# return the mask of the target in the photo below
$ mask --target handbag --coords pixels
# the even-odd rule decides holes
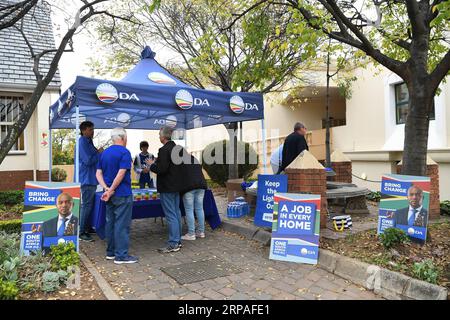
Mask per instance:
[[[332,218],[333,222],[334,229],[341,232],[345,229],[350,229],[352,226],[352,220],[350,215],[339,215],[341,216],[336,216]]]

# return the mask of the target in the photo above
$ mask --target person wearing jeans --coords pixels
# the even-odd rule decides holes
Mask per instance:
[[[106,260],[114,260],[114,264],[136,263],[139,259],[128,254],[129,242],[129,233],[131,221],[133,199],[131,185],[131,173],[132,160],[130,152],[126,149],[127,139],[127,135],[125,129],[118,127],[111,130],[111,138],[114,144],[103,152],[98,163],[96,176],[98,181],[105,191],[100,199],[106,202],[106,225],[105,229],[106,233],[107,243]]]
[[[96,171],[99,154],[103,153],[103,148],[98,149],[93,145],[94,125],[91,121],[83,121],[79,127],[81,135],[79,139],[79,162],[80,166],[79,171],[79,178],[81,186],[81,195],[80,218],[79,238],[84,241],[93,241],[93,238],[90,236],[88,228],[90,225],[89,220],[94,204],[95,193],[97,186]]]
[[[188,233],[180,238],[183,240],[196,240],[196,238],[205,238],[205,220],[203,206],[204,195],[207,187],[206,181],[203,174],[201,165],[197,159],[192,155],[188,155],[188,161],[184,161],[182,166],[184,181],[184,187],[182,191],[183,197],[183,202],[186,214],[188,229]],[[197,218],[198,226],[197,233],[195,229],[195,224],[194,211]]]
[[[81,196],[80,219],[80,236],[79,236],[81,240],[90,242],[94,241],[90,234],[88,232],[88,226],[90,226],[89,220],[94,206],[95,196],[97,185],[81,185]]]
[[[160,194],[161,204],[164,212],[168,227],[169,235],[167,246],[157,249],[161,253],[178,252],[181,247],[181,233],[182,229],[181,220],[181,212],[179,207],[180,203],[180,193],[184,184],[184,178],[180,162],[174,160],[172,155],[176,156],[177,150],[182,147],[176,145],[171,139],[173,130],[170,126],[162,127],[159,133],[160,142],[164,145],[158,150],[158,156],[156,160],[150,159],[146,161],[149,166],[151,171],[157,174],[157,189]]]
[[[181,212],[179,207],[180,205],[180,196],[179,192],[164,192],[160,194],[161,204],[164,212],[168,227],[169,235],[168,244],[168,248],[163,248],[158,251],[167,251],[163,249],[168,249],[173,248],[172,252],[179,251],[175,248],[178,248],[181,241]]]
[[[107,257],[114,257],[116,261],[124,263],[128,262],[121,262],[128,257],[129,237],[132,214],[133,195],[123,197],[119,197],[113,195],[106,204],[106,224],[105,231],[107,239]]]
[[[205,220],[203,206],[203,202],[205,193],[205,189],[196,189],[183,194],[183,202],[186,214],[188,229],[188,233],[181,238],[184,240],[194,240],[198,237],[201,238],[205,238]],[[195,229],[195,224],[194,211],[197,218],[198,226],[197,233]]]

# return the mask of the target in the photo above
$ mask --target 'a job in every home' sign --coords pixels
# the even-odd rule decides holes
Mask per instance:
[[[274,197],[275,193],[287,192],[288,179],[287,175],[258,175],[257,203],[254,221],[255,225],[263,227],[272,227],[273,217],[273,213]]]
[[[273,218],[272,235],[270,253],[270,259],[312,264],[317,264],[319,246],[318,248],[320,225],[320,195],[314,195],[283,193],[276,193],[274,201]]]

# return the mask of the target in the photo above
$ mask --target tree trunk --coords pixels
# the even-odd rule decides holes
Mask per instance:
[[[328,50],[327,55],[327,71],[326,78],[327,76],[326,89],[326,137],[325,141],[326,151],[326,167],[330,168],[331,166],[331,159],[330,140],[330,117],[329,113],[330,101],[329,86],[330,88],[330,78],[331,78],[329,70],[330,66],[330,50]]]
[[[237,139],[238,141],[237,134],[237,130],[238,124],[236,123],[226,123],[228,124],[224,124],[224,125],[227,129],[229,136],[229,141],[227,153],[227,162],[229,165],[229,172],[228,179],[236,179],[239,177],[238,175],[237,150]]]
[[[409,108],[405,126],[405,134],[403,158],[402,174],[410,175],[425,176],[426,174],[426,165],[427,149],[429,122],[429,114],[431,113],[434,96],[434,92],[430,93],[426,88],[426,82],[417,81],[413,84],[408,84],[408,89],[410,93]]]

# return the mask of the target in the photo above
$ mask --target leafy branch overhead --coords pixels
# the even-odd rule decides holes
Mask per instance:
[[[3,137],[0,146],[0,164],[4,160],[9,151],[22,133],[27,125],[42,95],[56,74],[59,62],[64,52],[72,51],[72,40],[75,33],[94,17],[99,16],[106,16],[113,21],[120,20],[126,20],[130,21],[129,15],[121,16],[116,15],[108,11],[109,0],[86,0],[72,1],[68,2],[64,0],[54,1],[50,2],[41,0],[25,0],[12,5],[0,6],[0,30],[6,30],[10,28],[18,32],[21,36],[16,40],[24,43],[28,49],[29,58],[33,61],[33,70],[36,80],[36,85],[29,99],[23,109],[18,118],[14,119],[14,124],[8,127],[7,135]],[[70,22],[66,31],[58,45],[54,48],[47,48],[43,49],[41,45],[30,40],[30,36],[27,30],[30,25],[34,25],[42,29],[41,32],[48,36],[52,36],[51,26],[43,26],[37,17],[37,13],[49,15],[53,12],[67,13],[70,8],[75,8],[71,14],[66,17]],[[43,60],[50,61],[48,68],[43,68]]]
[[[429,123],[433,108],[433,99],[450,68],[449,31],[450,24],[449,1],[441,0],[428,1],[424,0],[374,0],[370,1],[344,0],[288,0],[281,2],[274,0],[259,0],[247,1],[241,0],[241,10],[227,28],[233,28],[236,23],[262,6],[270,5],[275,8],[283,8],[303,23],[296,23],[297,37],[302,38],[305,24],[308,29],[359,50],[381,65],[395,73],[406,83],[409,93],[408,115],[406,119],[402,170],[404,174],[425,175]]]
[[[151,10],[152,1],[135,0],[131,2],[123,2],[117,7],[117,12],[134,11],[139,22],[135,24],[123,23],[114,25],[103,19],[96,28],[102,36],[102,40],[106,40],[111,53],[107,57],[107,68],[100,68],[97,60],[90,65],[102,73],[122,73],[125,65],[131,66],[139,58],[139,54],[145,44],[151,44],[158,56],[159,61],[170,60],[165,64],[175,76],[196,87],[202,88],[214,86],[226,91],[259,91],[264,93],[275,90],[297,75],[299,68],[305,67],[307,60],[314,55],[320,39],[315,33],[305,34],[303,39],[292,40],[294,16],[281,10],[268,9],[263,7],[237,23],[233,28],[225,29],[234,18],[233,12],[238,12],[240,7],[233,2],[200,0],[194,1],[183,0],[179,1],[167,0],[160,2],[156,10]],[[168,59],[161,56],[168,52],[175,53],[178,59]],[[157,45],[164,46],[165,50],[158,51]]]

